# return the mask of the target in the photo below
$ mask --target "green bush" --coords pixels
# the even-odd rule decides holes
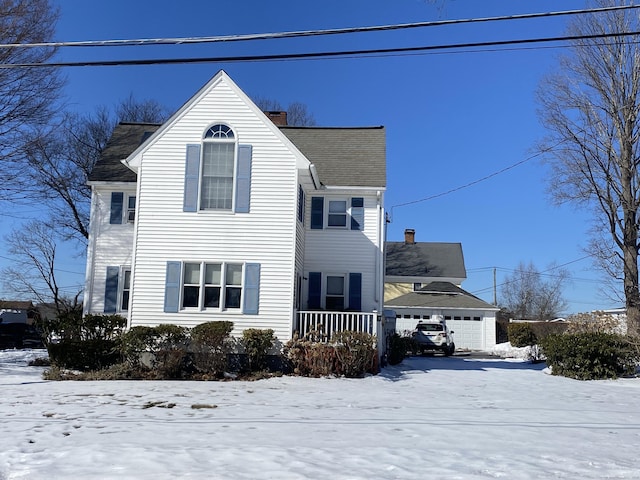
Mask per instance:
[[[190,331],[191,341],[191,350],[193,354],[194,367],[201,373],[216,376],[222,375],[227,367],[227,355],[230,349],[230,334],[233,329],[233,323],[228,321],[217,321],[213,322],[207,322],[196,326]]]
[[[537,339],[530,323],[510,323],[507,328],[509,341],[513,347],[523,347],[537,344]]]
[[[298,375],[316,377],[333,375],[351,377],[360,377],[367,373],[377,373],[378,369],[376,343],[376,337],[366,333],[346,331],[335,334],[329,343],[321,343],[311,339],[316,338],[313,332],[310,336],[301,339],[296,336],[285,345],[283,352],[286,360],[290,362],[293,372]]]
[[[399,334],[395,333],[389,338],[387,360],[390,365],[396,365],[402,362],[406,356],[407,352],[412,350],[410,343],[412,338],[408,337],[401,337]]]
[[[260,330],[262,329],[247,329],[243,331],[242,345],[249,359],[249,367],[251,371],[265,370],[267,366],[266,362],[269,352],[273,347],[275,343],[274,331],[271,329]]]
[[[105,368],[122,360],[118,347],[118,339],[126,325],[126,319],[118,315],[87,315],[82,317],[80,312],[75,311],[60,315],[54,320],[46,323],[45,342],[51,363],[59,368],[85,371]]]
[[[621,335],[597,332],[587,332],[583,333],[558,335],[550,335],[541,342],[542,349],[548,366],[552,368],[552,374],[564,376],[581,380],[588,380],[614,378],[635,373],[640,358],[637,350],[633,345],[629,338]]]
[[[543,339],[550,335],[557,334],[561,334],[567,332],[567,324],[560,322],[533,322],[529,324],[535,336],[538,343],[542,342]]]
[[[184,378],[191,368],[188,350],[188,329],[176,325],[164,324],[153,327],[139,326],[132,328],[121,337],[120,349],[126,363],[135,369],[154,371],[158,379],[167,379]]]
[[[118,342],[114,340],[97,339],[87,340],[82,340],[64,339],[57,343],[49,343],[47,348],[51,364],[59,368],[84,371],[101,369],[117,363],[121,361],[121,356],[118,347]]]

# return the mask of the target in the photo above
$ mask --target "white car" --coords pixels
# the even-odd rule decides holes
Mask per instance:
[[[412,334],[417,350],[423,353],[426,351],[441,351],[445,356],[449,356],[453,354],[455,350],[455,345],[453,339],[453,331],[449,331],[446,323],[437,321],[430,322],[421,321],[416,326]]]

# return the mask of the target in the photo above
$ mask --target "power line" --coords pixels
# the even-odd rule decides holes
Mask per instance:
[[[124,46],[173,45],[245,41],[290,38],[333,35],[410,29],[465,24],[543,18],[572,15],[601,13],[613,11],[640,8],[640,5],[625,5],[588,9],[544,12],[538,13],[464,19],[445,20],[359,27],[279,32],[218,36],[180,37],[166,38],[130,39],[110,40],[74,41],[45,42],[24,44],[0,44],[0,48],[67,47],[91,47]]]
[[[523,39],[481,42],[476,42],[408,47],[401,47],[381,49],[370,49],[278,54],[265,55],[223,56],[213,57],[167,58],[121,60],[81,61],[35,63],[0,64],[1,69],[26,68],[94,67],[99,66],[136,66],[217,63],[229,63],[309,60],[325,58],[348,58],[408,53],[426,53],[441,50],[451,50],[469,48],[496,47],[510,45],[519,45],[586,40],[594,40],[618,37],[627,37],[640,35],[640,30],[631,32],[620,32],[585,35],[550,37],[541,37],[530,39]]]
[[[401,207],[420,203],[442,197],[470,187],[485,181],[519,166],[552,150],[565,141],[562,141],[552,146],[548,147],[543,150],[524,159],[514,163],[500,170],[496,171],[476,180],[467,183],[433,195],[416,200],[394,205],[390,207],[391,219],[393,216],[393,209],[397,207]]]

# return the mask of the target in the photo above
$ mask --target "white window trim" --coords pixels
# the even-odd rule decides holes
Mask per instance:
[[[322,276],[321,300],[321,304],[324,309],[327,309],[327,286],[329,277],[343,277],[343,310],[348,309],[349,293],[349,287],[348,283],[349,279],[349,275],[344,273],[323,273]]]
[[[124,217],[123,220],[123,224],[134,224],[137,216],[138,204],[138,200],[136,194],[125,194],[125,199],[123,207],[123,213]],[[129,206],[129,202],[131,198],[135,199],[135,204],[132,210]],[[133,213],[133,219],[130,219],[130,213]]]
[[[127,265],[120,267],[118,282],[117,311],[120,312],[128,312],[130,308],[132,297],[131,299],[132,287],[131,289],[132,271],[131,266]],[[123,304],[123,300],[125,289],[125,277],[127,270],[129,273],[129,280],[130,280],[128,292],[129,292],[129,299],[127,305],[127,309],[122,308]]]
[[[335,197],[335,198],[330,197],[326,197],[326,205],[324,217],[324,224],[326,229],[337,230],[346,230],[350,229],[350,221],[351,215],[350,198]],[[345,226],[330,226],[329,224],[330,208],[331,202],[345,202]],[[341,215],[343,213],[338,213]]]
[[[213,312],[242,314],[244,310],[244,298],[246,282],[246,262],[238,261],[208,261],[187,260],[182,261],[180,287],[179,311],[188,312]],[[212,264],[221,265],[220,294],[219,307],[204,307],[205,281],[205,275],[206,265],[214,265]],[[240,290],[241,288],[240,304],[239,308],[232,307],[228,309],[225,304],[226,300],[226,268],[228,264],[241,265],[242,269]],[[185,264],[200,264],[199,279],[199,286],[198,307],[183,307],[184,297],[184,289],[185,285],[184,280]]]

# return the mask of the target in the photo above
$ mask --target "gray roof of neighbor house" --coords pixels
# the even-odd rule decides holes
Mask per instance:
[[[136,174],[124,165],[121,162],[154,132],[161,126],[160,124],[138,123],[128,123],[122,122],[116,126],[100,158],[96,163],[87,180],[92,181],[136,182]]]
[[[409,293],[385,302],[385,307],[439,308],[489,309],[498,310],[498,307],[490,304],[466,291],[459,287],[448,282],[432,282],[417,291]]]
[[[304,127],[283,126],[279,128],[305,156],[315,166],[321,182],[328,186],[341,186],[386,187],[386,154],[385,131],[383,126],[371,127],[354,127],[350,128],[334,127]]]
[[[346,128],[296,127],[280,127],[282,131],[307,158],[311,163],[315,164],[320,180],[324,185],[339,186],[359,186],[382,187],[386,185],[385,138],[384,127]],[[136,174],[120,162],[130,154],[151,134],[159,128],[159,124],[120,123],[116,127],[102,155],[89,176],[89,181],[103,181],[136,182]]]
[[[386,242],[386,276],[427,277],[466,278],[466,271],[462,249],[462,245],[457,243],[421,242],[411,243],[399,242]]]

